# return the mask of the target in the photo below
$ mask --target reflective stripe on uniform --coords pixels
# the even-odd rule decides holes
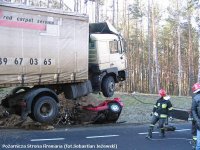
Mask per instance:
[[[167,118],[167,115],[163,114],[160,114],[160,118]]]
[[[168,110],[172,110],[173,108],[174,107],[170,107],[169,109],[168,107]]]
[[[167,104],[162,104],[162,108],[165,109],[167,108]]]
[[[152,127],[156,126],[154,124],[150,124],[151,128]]]
[[[197,140],[197,136],[193,136],[193,140]]]
[[[153,114],[156,116],[158,116],[158,113],[156,112]]]
[[[156,107],[158,106],[154,105],[155,108],[158,108]]]

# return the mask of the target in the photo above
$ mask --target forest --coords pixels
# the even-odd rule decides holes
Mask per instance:
[[[118,90],[122,92],[127,92],[156,93],[161,88],[165,88],[170,95],[191,95],[191,88],[193,84],[200,81],[200,61],[199,57],[200,53],[200,4],[199,0],[0,0],[5,2],[12,3],[57,9],[61,9],[70,12],[88,14],[90,22],[96,22],[109,21],[118,29],[125,38],[127,45],[127,50],[126,55],[128,59],[127,68],[128,76],[127,80],[120,84],[119,85]]]

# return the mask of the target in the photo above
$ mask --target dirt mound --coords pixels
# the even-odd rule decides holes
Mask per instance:
[[[96,112],[93,112],[82,109],[81,105],[82,106],[92,105],[95,106],[102,102],[101,101],[97,99],[91,94],[87,96],[81,98],[77,100],[70,100],[65,98],[63,94],[60,94],[59,96],[60,110],[60,114],[54,124],[55,125],[57,125],[61,123],[58,121],[63,121],[63,124],[67,125],[76,124],[85,124],[90,123],[92,119],[96,116]],[[5,110],[7,109],[3,108],[0,104],[0,127],[3,128],[15,128],[32,129],[47,130],[55,128],[52,125],[42,124],[34,121],[30,118],[29,117],[24,121],[22,121],[20,116],[14,114],[10,114]],[[68,121],[66,117],[66,115],[68,117]],[[64,119],[64,120],[61,119],[65,118]]]
[[[59,121],[61,121],[61,124],[86,124],[91,122],[92,120],[97,114],[96,112],[92,112],[81,108],[83,107],[81,106],[86,106],[90,105],[97,106],[97,105],[102,102],[98,100],[91,94],[89,95],[76,100],[73,100],[65,99],[64,95],[59,95],[60,105],[60,116],[55,124],[59,124]]]

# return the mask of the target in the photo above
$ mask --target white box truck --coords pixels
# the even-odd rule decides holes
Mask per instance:
[[[115,88],[115,83],[126,79],[126,58],[124,54],[124,41],[122,37],[108,22],[90,24],[86,15],[67,13],[60,10],[53,10],[10,4],[6,4],[0,1],[0,87],[4,88],[9,87],[15,87],[6,98],[3,99],[1,104],[11,113],[19,114],[24,118],[29,115],[35,120],[41,122],[50,122],[56,118],[59,110],[59,100],[57,95],[63,92],[67,99],[75,99],[93,92],[102,92],[104,96],[109,97],[113,95]]]

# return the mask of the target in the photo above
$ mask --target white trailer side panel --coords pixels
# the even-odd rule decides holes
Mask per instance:
[[[27,85],[48,84],[75,82],[79,82],[88,79],[88,40],[89,28],[88,17],[71,15],[60,13],[55,13],[44,11],[45,10],[27,9],[0,5],[0,87],[5,87],[23,84]]]

